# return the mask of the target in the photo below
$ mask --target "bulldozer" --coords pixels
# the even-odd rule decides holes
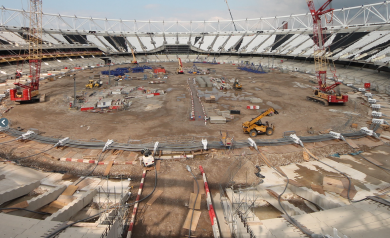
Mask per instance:
[[[255,137],[259,134],[265,134],[269,136],[273,135],[275,128],[274,124],[269,124],[268,121],[266,123],[262,123],[261,120],[264,117],[270,114],[278,114],[280,113],[273,108],[269,108],[269,109],[258,116],[249,121],[245,122],[242,125],[244,134],[245,133],[249,133],[250,137]]]
[[[102,83],[104,82],[100,81],[89,80],[88,84],[86,84],[86,88],[89,89],[91,89],[95,87],[100,87],[104,84]]]
[[[238,79],[236,79],[233,84],[233,89],[238,90],[242,90],[242,86],[239,82]]]

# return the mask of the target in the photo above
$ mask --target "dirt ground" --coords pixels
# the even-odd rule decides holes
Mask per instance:
[[[141,86],[146,88],[166,90],[168,94],[148,99],[135,99],[129,110],[104,114],[83,112],[69,109],[70,97],[73,93],[73,77],[67,76],[52,82],[45,82],[41,86],[41,92],[48,94],[48,101],[44,103],[18,105],[3,116],[11,120],[12,127],[37,128],[44,136],[63,137],[68,136],[74,139],[95,139],[105,141],[110,138],[123,143],[135,140],[148,141],[193,136],[218,138],[221,131],[226,131],[237,140],[245,140],[249,136],[242,133],[241,124],[257,115],[272,105],[281,114],[262,119],[275,124],[276,130],[273,136],[259,135],[258,139],[281,138],[284,131],[296,131],[299,136],[309,135],[306,127],[314,127],[315,132],[332,128],[338,131],[349,131],[351,123],[357,123],[364,127],[369,109],[355,94],[351,94],[351,100],[347,105],[325,107],[306,100],[306,95],[311,95],[314,84],[310,82],[311,76],[296,73],[284,74],[277,72],[259,75],[237,70],[233,65],[216,65],[200,64],[199,67],[216,69],[216,73],[212,77],[238,78],[244,90],[223,92],[215,89],[197,88],[209,117],[216,114],[214,109],[227,110],[241,110],[240,114],[226,124],[220,125],[199,123],[189,120],[191,104],[187,81],[192,75],[182,75],[170,74],[166,84],[153,85],[141,80],[122,81],[120,85]],[[157,190],[163,190],[162,195],[150,206],[146,206],[147,200],[140,205],[133,234],[134,237],[182,237],[187,235],[189,231],[182,228],[187,215],[190,193],[195,191],[192,175],[186,170],[186,165],[190,165],[197,179],[202,179],[198,166],[203,165],[213,196],[219,191],[219,185],[227,186],[233,173],[235,185],[254,185],[260,182],[255,175],[256,170],[255,165],[264,165],[257,153],[249,148],[235,149],[232,154],[225,151],[217,151],[188,160],[163,160],[157,175]],[[80,159],[87,154],[85,150],[73,148],[51,150],[42,156],[22,160],[22,165],[48,171],[85,175],[95,167],[91,164],[64,162],[57,161],[72,151],[78,152],[71,157]],[[281,147],[261,147],[263,152],[276,167],[303,161],[301,148],[289,145]],[[142,173],[143,167],[138,163],[134,165],[114,165],[110,172],[110,177],[122,176],[131,178],[133,200],[137,194]],[[206,205],[206,195],[201,195],[201,214],[197,228],[193,234],[197,237],[212,237],[212,229]],[[314,143],[312,152],[317,155],[326,156],[332,153],[346,153],[350,152],[347,146],[337,141]],[[95,69],[78,72],[76,82],[79,95],[90,77],[105,69]],[[152,191],[155,181],[155,171],[148,171],[141,199]],[[248,99],[252,97],[261,98],[264,102],[259,104],[261,110],[248,110],[245,106],[252,105]],[[17,144],[3,145],[1,150],[21,151],[22,141]],[[125,161],[129,152],[124,152],[120,158],[111,156],[111,151],[104,157],[104,161],[114,160]],[[29,148],[28,143],[23,153],[16,155],[20,157],[31,155],[30,148],[43,150],[47,147],[38,148],[34,143]],[[212,94],[217,97],[217,103],[211,104],[204,102],[204,97]],[[92,176],[101,176],[107,167],[99,164]],[[164,67],[173,73],[176,69],[177,63],[163,63]],[[346,114],[340,111],[355,113],[360,115]],[[143,77],[143,74],[135,74],[131,76]],[[348,88],[342,88],[342,92],[348,92]],[[233,170],[241,166],[240,171]]]
[[[256,185],[260,183],[260,179],[254,175],[257,171],[256,165],[264,166],[265,164],[255,150],[248,147],[231,151],[213,150],[205,155],[197,155],[194,159],[162,160],[160,169],[157,173],[157,183],[155,193],[161,189],[162,193],[151,206],[147,206],[148,198],[140,204],[133,233],[133,237],[182,237],[188,235],[188,230],[182,228],[189,210],[188,206],[190,194],[195,192],[193,176],[185,169],[188,164],[191,168],[198,181],[202,179],[198,165],[203,166],[208,182],[212,196],[220,192],[220,187],[225,188],[233,185],[243,187]],[[86,175],[94,169],[95,165],[75,162],[62,162],[58,160],[73,152],[72,158],[80,159],[84,156],[90,154],[98,154],[96,150],[89,150],[74,148],[67,148],[63,149],[53,149],[43,154],[20,161],[21,165],[47,171],[64,173],[75,181],[79,176]],[[280,166],[304,162],[301,148],[291,145],[283,146],[269,146],[260,148],[273,166]],[[132,165],[115,165],[110,169],[109,178],[130,178],[131,191],[132,195],[128,203],[133,202],[137,194],[144,167],[138,162]],[[33,141],[24,142],[19,141],[1,145],[0,158],[14,160],[10,155],[18,157],[24,157],[47,149],[51,145],[43,145]],[[354,151],[342,141],[333,140],[324,142],[308,143],[304,144],[312,153],[320,158],[327,157],[333,153],[347,154]],[[206,195],[201,195],[201,215],[196,230],[191,234],[197,237],[213,237],[211,224],[206,204]],[[155,185],[155,170],[147,172],[141,199],[151,193]],[[109,150],[101,157],[102,161],[129,161],[130,152],[126,151],[115,157],[113,151]],[[374,142],[365,137],[354,141],[364,150],[368,150],[372,147],[379,145],[383,142]],[[98,165],[91,176],[101,177],[106,169],[107,165]],[[299,181],[305,186],[309,186],[313,176],[309,178],[302,177]],[[0,139],[0,143],[11,140],[10,135]],[[267,211],[277,217],[281,214],[273,211]],[[384,172],[380,176],[387,178]],[[132,214],[132,206],[128,211]],[[201,182],[199,186],[205,186]]]
[[[344,106],[337,105],[326,107],[306,100],[306,96],[312,94],[311,87],[317,86],[308,80],[313,78],[308,75],[296,73],[285,74],[278,72],[263,74],[256,74],[238,70],[235,65],[221,65],[198,64],[198,67],[215,69],[217,73],[208,75],[212,77],[224,77],[228,79],[237,78],[243,86],[243,91],[229,90],[225,92],[212,88],[198,88],[199,94],[206,109],[208,116],[216,115],[215,109],[226,110],[241,110],[241,115],[234,115],[234,119],[225,124],[205,124],[189,120],[191,102],[187,82],[188,78],[196,76],[187,74],[181,75],[169,73],[169,79],[149,79],[153,80],[165,80],[166,84],[149,84],[149,80],[137,80],[121,81],[119,85],[139,86],[152,89],[161,89],[167,91],[167,94],[149,99],[134,99],[129,110],[102,114],[83,112],[69,109],[69,103],[73,94],[73,77],[66,76],[51,82],[43,81],[39,90],[47,95],[47,102],[21,105],[17,104],[7,113],[2,115],[10,120],[12,127],[20,127],[25,129],[34,128],[38,129],[46,136],[68,136],[74,139],[89,140],[93,138],[99,140],[113,139],[118,142],[126,143],[132,140],[155,140],[159,137],[168,138],[178,138],[186,136],[213,137],[219,137],[220,131],[228,131],[230,136],[234,136],[235,140],[243,140],[249,137],[242,132],[242,123],[253,118],[271,106],[278,110],[280,114],[262,119],[275,125],[275,132],[273,136],[258,135],[258,139],[281,138],[284,131],[296,131],[299,136],[308,135],[307,128],[312,126],[316,132],[328,129],[343,131],[349,130],[350,123],[364,124],[366,120],[368,109],[356,95],[350,95],[350,101]],[[90,76],[97,74],[105,68],[80,71],[76,74],[77,94],[81,95]],[[176,72],[177,63],[161,63],[169,72]],[[205,103],[205,96],[216,95],[217,103]],[[248,100],[253,97],[260,98],[264,103],[253,104]],[[261,110],[250,110],[245,108],[249,105],[259,105]],[[143,77],[143,73],[129,74],[134,77]],[[343,94],[352,90],[342,87]],[[106,88],[108,82],[107,78],[103,80]],[[191,67],[191,64],[185,64],[184,67]],[[9,100],[6,105],[13,105]]]

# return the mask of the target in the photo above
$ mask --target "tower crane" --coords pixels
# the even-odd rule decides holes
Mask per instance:
[[[316,75],[318,82],[318,89],[314,90],[314,96],[307,96],[307,99],[316,102],[323,104],[323,105],[328,107],[329,103],[335,103],[342,104],[348,102],[348,95],[342,95],[340,92],[339,86],[341,83],[337,81],[337,78],[335,72],[333,75],[335,82],[334,84],[328,86],[326,82],[327,69],[329,65],[328,60],[326,56],[325,38],[323,34],[322,21],[322,16],[328,13],[333,12],[334,9],[325,9],[330,5],[333,0],[327,0],[326,3],[317,10],[315,8],[313,0],[306,0],[313,20],[313,30],[314,52],[315,69]]]
[[[10,100],[18,102],[36,102],[40,100],[39,87],[39,83],[41,67],[42,59],[42,0],[30,0],[29,9],[30,13],[29,18],[29,32],[28,36],[29,50],[29,66],[31,82],[28,86],[19,82],[15,82],[14,85],[17,86],[13,89],[10,89]]]
[[[138,63],[135,56],[134,51],[131,47],[131,50],[133,58],[132,64],[137,64]]]
[[[178,70],[177,68],[177,73],[180,74],[184,74],[182,61],[180,60],[182,59],[178,58],[179,66]]]

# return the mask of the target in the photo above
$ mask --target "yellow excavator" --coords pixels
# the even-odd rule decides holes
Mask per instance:
[[[102,85],[102,81],[99,81],[89,80],[88,84],[85,85],[87,89],[91,89],[95,87],[101,87]]]
[[[262,118],[268,115],[276,114],[280,114],[273,108],[269,108],[269,109],[258,116],[249,121],[245,122],[242,125],[244,134],[245,133],[249,133],[250,137],[255,137],[259,134],[265,134],[269,136],[273,134],[275,128],[274,125],[268,123],[268,120],[264,125],[261,121]]]
[[[138,63],[135,56],[134,51],[132,48],[131,50],[133,58],[132,64],[137,64]]]
[[[242,90],[242,86],[239,82],[238,79],[235,79],[234,83],[233,84],[233,89],[238,90]]]

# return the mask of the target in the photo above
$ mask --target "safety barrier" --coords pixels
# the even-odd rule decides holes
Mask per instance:
[[[212,226],[214,237],[214,238],[218,238],[220,237],[220,233],[217,220],[213,206],[209,189],[205,173],[202,166],[199,166],[199,168],[203,177],[205,190],[206,191],[207,201],[207,207],[209,211],[209,214]]]

